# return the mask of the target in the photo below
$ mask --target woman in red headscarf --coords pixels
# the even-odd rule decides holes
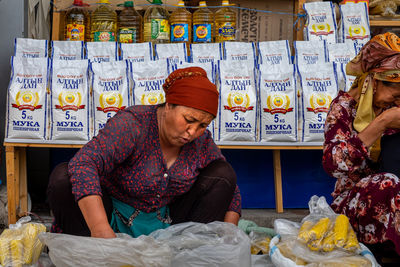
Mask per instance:
[[[391,32],[373,37],[360,52],[345,68],[348,75],[358,76],[349,92],[341,92],[333,101],[326,119],[324,148],[323,153],[323,167],[329,174],[337,179],[334,192],[332,193],[334,200],[331,206],[338,213],[342,213],[348,216],[352,225],[355,230],[360,241],[369,244],[391,242],[395,245],[397,253],[400,254],[400,179],[392,173],[381,172],[378,167],[378,163],[380,156],[380,140],[382,136],[390,135],[399,131],[400,127],[400,56],[400,39]]]
[[[48,191],[49,204],[55,218],[52,231],[61,232],[68,234],[108,238],[115,237],[115,232],[122,232],[136,237],[142,234],[148,234],[157,229],[165,228],[172,224],[191,221],[206,223],[213,221],[223,221],[238,224],[241,209],[241,198],[236,182],[235,172],[223,156],[206,128],[216,116],[218,107],[218,92],[214,84],[209,81],[204,70],[197,67],[176,70],[170,74],[163,86],[166,97],[166,103],[154,106],[132,106],[118,113],[108,121],[105,127],[73,157],[71,161],[57,166],[50,176]]]

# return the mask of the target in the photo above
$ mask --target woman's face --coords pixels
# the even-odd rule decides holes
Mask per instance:
[[[178,146],[180,147],[187,143],[188,143],[201,136],[204,132],[213,119],[213,115],[207,112],[193,108],[179,105],[173,105],[166,103],[165,108],[165,116],[161,131],[163,132],[164,137],[169,144],[173,146]]]
[[[400,105],[400,83],[375,80],[375,91],[373,101],[375,107],[381,109],[382,109],[395,105]]]

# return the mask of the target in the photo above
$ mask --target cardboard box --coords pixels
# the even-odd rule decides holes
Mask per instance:
[[[236,37],[237,41],[245,41],[243,42],[258,41],[287,40],[293,41],[293,24],[296,18],[292,15],[280,14],[273,14],[261,12],[257,12],[252,10],[234,9],[238,12],[237,21],[237,33]],[[294,12],[294,0],[271,0],[267,1],[261,0],[231,0],[230,3],[240,7],[276,12],[281,12],[293,14]],[[206,5],[213,6],[219,6],[222,1],[209,0]],[[215,12],[217,10],[211,9]]]

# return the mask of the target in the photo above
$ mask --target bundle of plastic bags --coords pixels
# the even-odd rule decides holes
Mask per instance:
[[[11,224],[8,229],[5,229],[0,236],[0,266],[18,266],[27,265],[29,266],[35,264],[38,260],[43,249],[44,245],[39,241],[38,236],[41,233],[46,232],[46,228],[43,224],[30,222],[31,218],[28,216],[19,219],[16,224]]]
[[[274,225],[275,231],[279,234],[271,240],[270,247],[270,254],[272,262],[277,266],[283,266],[287,267],[298,266],[322,267],[333,266],[379,266],[372,254],[363,244],[359,243],[347,217],[343,215],[335,214],[326,201],[324,197],[313,196],[309,202],[310,214],[303,219],[301,224],[281,219],[275,220]]]
[[[170,266],[171,258],[171,250],[168,245],[156,241],[152,238],[144,235],[137,238],[133,238],[125,234],[117,234],[117,238],[110,239],[86,237],[52,233],[44,233],[39,236],[41,241],[47,245],[49,249],[49,257],[55,266],[67,266],[76,267],[80,266],[115,267],[127,266],[144,267],[161,267]]]
[[[400,4],[400,0],[371,0],[369,3],[369,11],[370,15],[393,16],[396,14],[397,8]]]
[[[172,248],[173,256],[171,266],[176,267],[192,267],[196,266],[219,267],[251,267],[250,244],[250,239],[245,233],[233,224],[221,222],[214,222],[206,224],[189,222],[170,226],[165,229],[157,230],[150,235],[158,241],[168,244]]]

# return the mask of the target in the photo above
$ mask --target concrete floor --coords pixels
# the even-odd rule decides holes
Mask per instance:
[[[275,219],[286,219],[291,221],[300,222],[303,218],[309,214],[309,209],[284,209],[284,213],[277,213],[275,209],[242,209],[242,219],[249,220],[255,222],[259,226],[273,228],[273,223]]]

